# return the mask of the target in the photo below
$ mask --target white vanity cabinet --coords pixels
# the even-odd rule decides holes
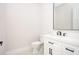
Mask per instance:
[[[79,47],[77,46],[76,46],[66,43],[60,41],[56,41],[56,40],[52,38],[53,39],[44,37],[43,40],[44,38],[44,54],[47,55],[79,55]]]
[[[52,55],[57,54],[58,55],[62,54],[63,51],[61,45],[62,47],[62,44],[53,40],[47,38],[43,38],[45,39],[44,42],[44,54],[47,55]]]

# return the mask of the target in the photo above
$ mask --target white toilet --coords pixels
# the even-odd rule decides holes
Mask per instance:
[[[43,54],[43,43],[40,41],[36,41],[32,43],[33,55],[38,55]]]

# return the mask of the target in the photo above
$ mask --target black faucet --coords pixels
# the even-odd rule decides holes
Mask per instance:
[[[66,33],[62,33],[61,31],[57,31],[57,35],[64,36],[66,36]]]
[[[60,30],[59,32],[58,30],[57,35],[60,35],[61,37],[62,34]]]

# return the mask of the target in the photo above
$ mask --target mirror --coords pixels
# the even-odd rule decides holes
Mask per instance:
[[[54,29],[59,30],[66,30],[64,29],[69,30],[78,30],[79,28],[79,3],[54,3],[53,8],[54,6],[54,10],[52,11],[54,11],[53,16],[54,20],[53,18],[53,24],[54,22],[53,27]]]

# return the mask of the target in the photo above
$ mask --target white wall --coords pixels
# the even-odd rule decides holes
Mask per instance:
[[[79,3],[75,3],[74,5],[73,3],[73,29],[79,29]]]
[[[7,46],[8,44],[7,48],[9,48],[6,50],[11,50],[24,47],[31,46],[31,42],[38,40],[39,40],[40,31],[40,27],[38,26],[40,26],[39,19],[39,6],[38,8],[39,4],[27,4],[29,3],[25,4],[24,3],[22,4],[8,4],[7,7],[7,17],[6,24],[7,38],[7,44],[8,42]]]
[[[53,3],[46,3],[39,5],[41,6],[40,10],[41,8],[40,12],[41,24],[41,34],[43,34],[48,33],[53,31]]]
[[[4,46],[5,48],[6,46],[5,51],[7,47],[8,52],[10,50],[11,50],[24,47],[31,46],[31,42],[41,39],[39,38],[40,36],[40,34],[48,33],[52,31],[53,26],[52,22],[53,24],[53,16],[52,18],[53,14],[53,4],[51,3],[52,4],[48,4],[44,3],[46,4],[0,4],[0,20],[1,18],[0,23],[0,28],[1,28],[0,30],[1,34],[0,38],[1,38],[0,40],[3,40],[4,42]],[[1,52],[3,50],[2,48]]]
[[[6,4],[2,3],[0,3],[0,41],[3,41],[3,45],[1,46],[0,47],[0,54],[3,54],[5,52],[6,48],[6,34],[5,29],[5,25],[6,13]]]
[[[42,4],[43,3],[39,4],[8,4],[7,9],[7,18],[6,22],[7,22],[6,26],[7,30],[7,34],[8,48],[7,46],[8,50],[11,50],[23,47],[30,46],[32,41],[39,40],[40,34],[48,33],[52,31],[53,29],[53,5],[51,2],[50,4],[46,3]]]
[[[0,29],[1,33],[4,33],[0,35],[2,35],[1,37],[3,41],[4,39],[5,44],[4,45],[6,48],[5,49],[7,48],[8,51],[24,47],[29,47],[27,46],[31,47],[31,44],[32,42],[40,39],[40,34],[48,33],[52,31],[53,27],[53,5],[52,3],[48,4],[47,3],[41,4],[43,3],[39,4],[26,4],[22,3],[24,4],[6,4],[4,8],[2,7],[0,7],[1,8],[0,11],[1,12],[0,15],[1,21],[0,19],[1,28],[3,29]]]

